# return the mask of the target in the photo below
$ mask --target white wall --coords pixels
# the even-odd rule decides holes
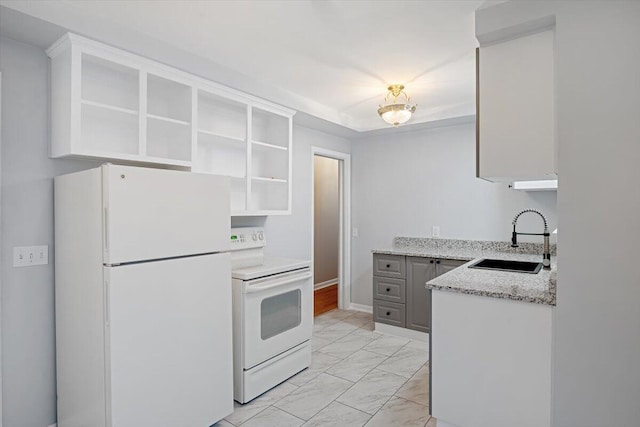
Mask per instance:
[[[372,257],[371,250],[390,247],[394,236],[431,237],[432,226],[439,226],[442,238],[493,240],[510,240],[512,228],[511,221],[517,212],[526,208],[539,209],[548,217],[550,229],[556,228],[556,192],[525,193],[508,189],[505,184],[494,184],[475,178],[475,126],[471,123],[466,124],[364,139],[352,143],[353,182],[352,187],[352,226],[358,229],[359,237],[352,239],[352,303],[372,305]],[[522,231],[542,232],[542,220],[534,215],[525,215],[519,220],[518,229]],[[541,242],[541,238],[532,240]]]
[[[5,426],[26,427],[47,426],[56,421],[55,375],[53,213],[53,176],[94,166],[92,162],[48,160],[48,59],[42,49],[0,38],[0,68],[3,80],[2,107],[2,201],[2,355],[3,421]],[[18,268],[12,267],[12,247],[48,244],[50,252],[50,265]]]
[[[318,284],[338,279],[339,254],[340,252],[339,243],[340,209],[339,178],[339,161],[335,159],[314,155],[314,162],[314,283]]]
[[[553,418],[555,427],[639,426],[640,420],[640,276],[638,265],[640,234],[640,200],[638,186],[640,177],[640,2],[593,1],[510,2],[478,12],[476,16],[476,32],[489,34],[502,27],[515,26],[554,13],[556,18],[557,97],[560,189],[558,195],[559,236],[558,291],[554,331],[554,381]]]

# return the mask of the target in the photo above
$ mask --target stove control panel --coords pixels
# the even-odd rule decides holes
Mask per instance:
[[[231,234],[230,238],[231,246],[231,250],[236,250],[263,247],[266,245],[266,236],[263,227],[238,227],[231,229]]]

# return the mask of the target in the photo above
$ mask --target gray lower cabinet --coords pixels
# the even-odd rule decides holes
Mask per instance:
[[[378,254],[374,254],[373,259],[373,296],[374,300],[373,313],[374,321],[400,327],[405,327],[406,323],[406,312],[405,308],[406,288],[406,263],[405,256]]]
[[[373,277],[374,290],[374,299],[383,300],[405,304],[405,292],[406,290],[405,279],[399,279],[375,276]]]
[[[436,260],[428,258],[416,257],[406,257],[407,278],[406,317],[406,327],[410,329],[426,332],[430,332],[430,325],[431,291],[425,288],[425,283],[436,277]]]
[[[436,262],[436,276],[439,276],[448,272],[466,263],[467,261],[456,260],[448,259],[437,259]]]
[[[373,313],[375,322],[411,329],[423,332],[430,332],[431,291],[426,289],[425,285],[428,281],[467,262],[465,261],[380,254],[373,254]]]
[[[373,275],[396,278],[405,278],[406,273],[405,256],[391,255],[375,254],[373,260],[374,260]]]
[[[405,304],[395,303],[387,301],[378,300],[374,300],[374,321],[388,324],[399,327],[406,327],[406,323],[405,319],[406,317]]]

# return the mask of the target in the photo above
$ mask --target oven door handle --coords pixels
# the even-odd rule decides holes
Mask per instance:
[[[296,282],[308,279],[312,277],[312,273],[306,273],[308,274],[294,276],[285,280],[279,280],[274,283],[269,283],[261,285],[249,285],[246,289],[245,293],[249,294],[254,293],[262,292],[285,285]]]

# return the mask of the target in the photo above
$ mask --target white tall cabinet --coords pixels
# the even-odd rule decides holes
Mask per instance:
[[[496,182],[508,182],[516,180],[540,180],[557,179],[556,156],[554,31],[548,29],[534,34],[529,34],[481,45],[478,50],[477,67],[477,176]]]
[[[159,165],[231,177],[231,214],[237,216],[291,214],[291,200],[292,120],[294,111],[142,57],[72,34],[67,34],[47,49],[52,65],[52,125],[51,158],[76,157]]]

